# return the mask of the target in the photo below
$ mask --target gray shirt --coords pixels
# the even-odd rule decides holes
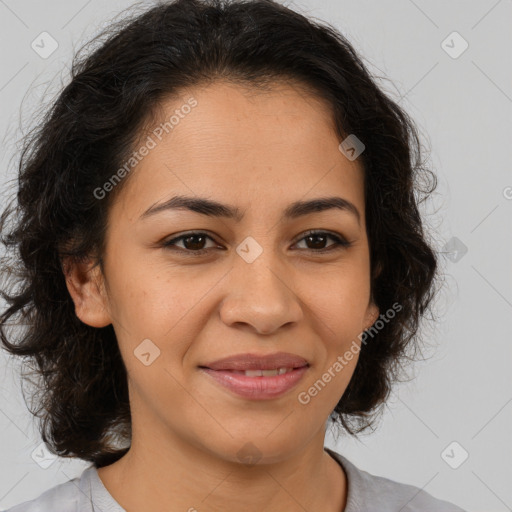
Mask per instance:
[[[342,466],[347,476],[348,485],[347,504],[345,510],[339,512],[465,512],[464,510],[448,502],[439,500],[417,487],[374,475],[359,469],[344,457],[328,448],[324,449]],[[127,512],[115,500],[104,486],[94,465],[85,469],[80,476],[52,488],[43,493],[36,499],[22,503],[5,512]]]

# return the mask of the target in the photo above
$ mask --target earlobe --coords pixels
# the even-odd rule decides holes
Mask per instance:
[[[365,319],[365,330],[369,329],[375,322],[379,317],[379,313],[380,313],[378,306],[373,303],[373,300],[368,307]]]
[[[104,327],[112,323],[108,309],[107,296],[106,298],[103,276],[99,265],[93,265],[90,260],[84,261],[78,261],[68,258],[66,258],[61,265],[65,279],[67,288],[74,303],[76,316],[84,323],[93,327]]]

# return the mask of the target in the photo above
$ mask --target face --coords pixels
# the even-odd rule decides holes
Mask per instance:
[[[219,82],[207,87],[182,92],[182,99],[162,103],[163,123],[178,109],[180,122],[161,140],[151,135],[156,144],[132,172],[110,211],[103,274],[96,276],[100,286],[80,291],[68,285],[75,301],[77,314],[84,322],[98,327],[113,324],[128,375],[134,437],[164,440],[196,448],[220,458],[236,461],[248,441],[266,461],[279,459],[306,446],[320,431],[323,435],[326,420],[345,391],[357,363],[357,354],[332,376],[334,362],[359,341],[358,335],[374,323],[379,311],[370,301],[369,246],[365,229],[364,174],[357,160],[351,161],[341,153],[327,104],[288,84],[278,84],[264,93]],[[291,388],[279,388],[282,377],[266,377],[274,393],[248,395],[225,386],[201,367],[219,359],[242,354],[266,355],[282,351],[304,359],[308,364]],[[155,208],[178,196],[215,201],[227,209]],[[293,203],[336,197],[338,206],[319,209],[295,208],[287,215]],[[181,109],[191,96],[197,101],[196,107]],[[320,378],[325,383],[312,394],[307,392]],[[239,215],[216,215],[227,212],[230,207]],[[322,377],[331,369],[331,379]]]

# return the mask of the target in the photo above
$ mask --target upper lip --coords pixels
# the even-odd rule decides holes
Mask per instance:
[[[215,370],[234,370],[238,371],[253,370],[269,370],[283,368],[298,368],[310,365],[305,359],[295,354],[281,352],[264,355],[260,355],[251,353],[242,354],[231,356],[214,361],[200,366]]]

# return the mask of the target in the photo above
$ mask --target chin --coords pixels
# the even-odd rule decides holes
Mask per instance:
[[[246,432],[243,439],[230,439],[229,445],[219,449],[212,450],[216,455],[228,461],[245,465],[251,465],[272,464],[280,462],[287,459],[300,449],[296,437],[292,443],[289,435],[287,439],[277,436],[273,439],[269,439],[268,434],[260,431],[256,433],[252,436]]]

